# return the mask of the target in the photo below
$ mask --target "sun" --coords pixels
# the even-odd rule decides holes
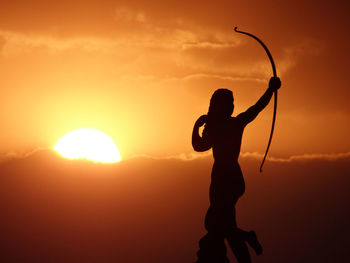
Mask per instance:
[[[120,153],[116,145],[111,138],[104,133],[95,129],[85,128],[74,130],[65,135],[58,141],[54,147],[55,150],[63,156],[70,159],[85,159],[90,160],[96,162],[108,163],[112,163],[119,162],[121,159]]]

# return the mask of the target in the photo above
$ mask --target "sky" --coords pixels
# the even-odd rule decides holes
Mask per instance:
[[[39,147],[52,148],[61,136],[74,129],[85,127],[100,129],[114,139],[124,158],[145,154],[160,156],[191,153],[190,136],[194,121],[208,110],[210,96],[217,88],[228,88],[233,90],[235,98],[235,116],[256,102],[266,89],[268,80],[272,73],[270,64],[265,53],[256,41],[233,31],[234,26],[257,35],[267,44],[274,58],[283,86],[280,91],[275,134],[271,148],[271,157],[287,157],[292,155],[340,153],[349,152],[350,141],[345,139],[349,133],[348,117],[349,113],[347,75],[349,37],[345,32],[349,25],[347,17],[349,6],[347,1],[286,1],[248,1],[244,2],[232,1],[188,1],[181,3],[170,1],[0,1],[0,53],[1,89],[0,108],[1,118],[0,153],[25,152]],[[242,148],[244,152],[265,152],[272,116],[272,104],[246,129]]]
[[[256,41],[232,30],[235,26],[260,37],[272,52],[282,84],[279,93],[275,131],[263,174],[257,171],[266,147],[272,120],[272,103],[245,129],[240,160],[248,189],[237,205],[239,225],[247,229],[255,229],[266,250],[261,257],[254,257],[254,262],[349,262],[345,238],[350,235],[348,193],[350,164],[348,67],[350,38],[348,33],[350,6],[349,1],[206,1],[104,0],[67,1],[1,0],[0,5],[0,208],[2,215],[0,243],[7,243],[2,258],[10,263],[19,261],[67,263],[120,262],[124,263],[145,262],[194,262],[199,239],[204,233],[203,220],[208,204],[208,191],[212,161],[211,153],[195,154],[191,145],[191,135],[194,122],[201,115],[207,113],[211,94],[220,87],[233,90],[235,101],[234,117],[255,103],[264,92],[272,72],[270,63],[264,51]],[[119,163],[106,165],[64,160],[51,151],[58,139],[77,128],[95,128],[109,135],[119,148],[123,160]]]

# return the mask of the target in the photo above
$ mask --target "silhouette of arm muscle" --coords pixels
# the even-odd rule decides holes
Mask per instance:
[[[208,150],[211,148],[211,144],[207,138],[205,136],[201,137],[199,134],[199,128],[204,125],[204,124],[206,121],[207,115],[202,115],[196,122],[193,128],[192,137],[192,145],[194,150],[198,152],[203,152]]]
[[[254,120],[261,111],[268,105],[275,90],[280,89],[278,88],[282,85],[279,79],[280,78],[274,77],[270,79],[269,86],[265,93],[262,96],[257,102],[256,104],[252,106],[246,111],[238,115],[237,117],[243,119],[245,125],[249,123]]]

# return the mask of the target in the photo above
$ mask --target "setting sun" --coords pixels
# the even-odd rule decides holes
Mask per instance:
[[[100,131],[87,128],[79,129],[72,131],[65,135],[58,141],[53,148],[63,156],[70,159],[84,159],[91,160],[97,162],[108,163],[112,163],[120,161],[121,159],[120,153],[116,145],[111,138],[104,133]]]

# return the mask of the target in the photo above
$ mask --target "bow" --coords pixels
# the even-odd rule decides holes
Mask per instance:
[[[274,95],[274,110],[273,114],[272,125],[269,139],[266,151],[261,164],[260,167],[260,172],[262,172],[262,168],[268,153],[273,135],[276,117],[277,105],[277,90],[275,90]],[[265,44],[257,37],[249,33],[237,30],[237,27],[234,28],[235,32],[244,34],[249,36],[253,38],[259,42],[262,46],[266,52],[268,56],[271,63],[272,68],[274,77],[277,77],[276,69],[274,61],[271,54]]]

